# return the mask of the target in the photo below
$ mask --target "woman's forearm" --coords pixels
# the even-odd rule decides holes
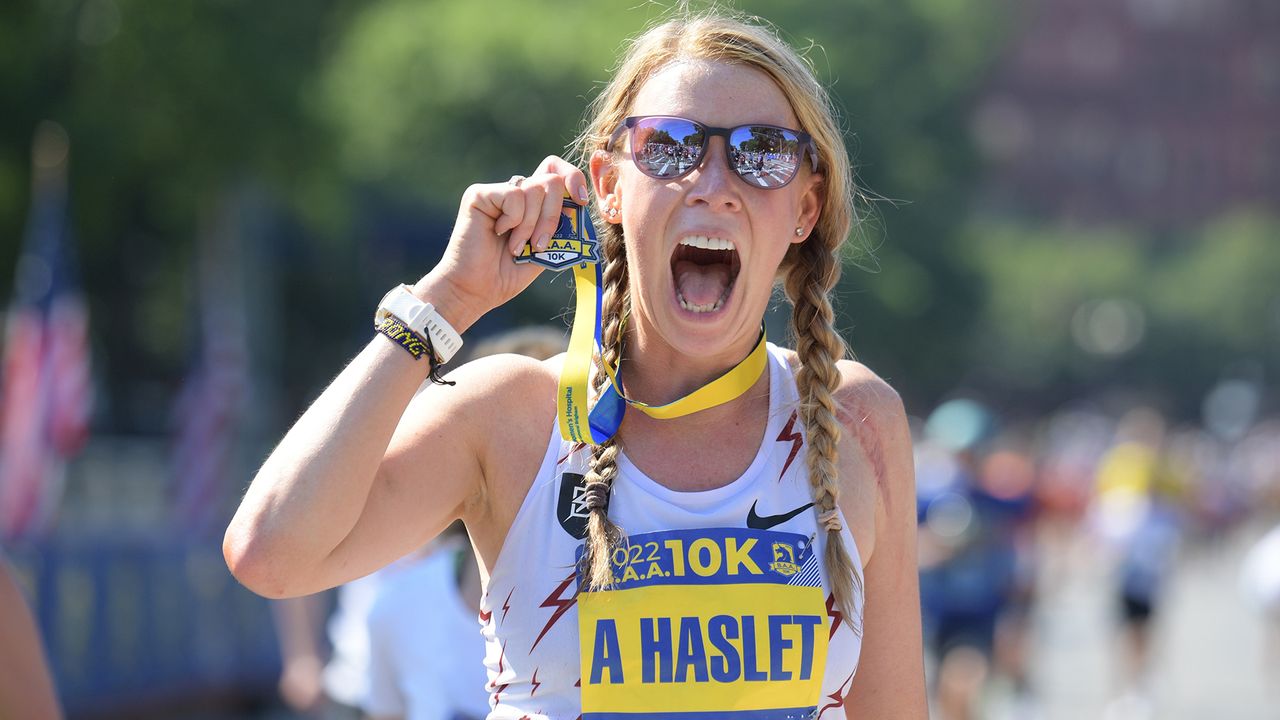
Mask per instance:
[[[380,461],[402,413],[426,374],[408,354],[383,338],[375,337],[318,397],[282,439],[258,471],[229,526],[224,541],[224,555],[233,574],[251,590],[273,597],[291,594],[287,575],[303,575],[322,561],[353,528],[363,508]]]
[[[389,339],[376,335],[307,409],[272,452],[254,478],[224,537],[224,555],[233,574],[250,589],[272,598],[315,591],[313,579],[328,556],[352,530],[361,516],[385,451],[405,409],[429,372],[428,360],[417,360]],[[453,309],[446,298],[440,314],[453,318],[461,330],[475,319],[462,308]],[[448,295],[428,286],[423,294],[434,293],[433,300]]]

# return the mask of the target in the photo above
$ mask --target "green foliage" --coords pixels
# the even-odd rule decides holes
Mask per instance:
[[[1221,217],[1194,234],[1192,243],[1185,251],[1167,260],[1167,266],[1153,279],[1151,291],[1153,306],[1161,310],[1161,321],[1195,335],[1206,345],[1229,353],[1250,354],[1276,348],[1280,333],[1280,224],[1263,214],[1240,212]]]
[[[325,312],[298,312],[302,300],[336,309],[364,307],[367,231],[354,226],[353,197],[375,197],[378,205],[421,208],[448,223],[465,185],[526,173],[546,154],[561,152],[575,135],[585,105],[607,78],[623,42],[668,10],[664,5],[627,0],[575,0],[550,6],[506,0],[478,4],[423,0],[318,0],[305,7],[238,0],[143,2],[139,0],[25,0],[0,6],[0,10],[0,263],[13,259],[26,210],[27,150],[35,123],[48,118],[64,123],[72,140],[72,198],[101,374],[121,396],[157,377],[175,378],[183,365],[186,327],[183,293],[200,217],[211,214],[229,188],[251,181],[285,202],[306,227],[300,249],[276,271],[292,333],[312,340],[282,349],[284,366],[311,370],[290,375],[295,396],[305,393],[341,362],[338,339],[349,329]],[[851,0],[833,4],[742,0],[741,10],[767,18],[807,54],[842,109],[860,183],[871,196],[893,199],[867,208],[840,290],[842,326],[859,356],[920,406],[955,385],[969,359],[955,352],[969,341],[982,291],[959,236],[977,168],[967,135],[967,103],[1000,47],[1006,6],[996,0]],[[516,316],[552,318],[567,304],[567,291],[539,308],[514,308]],[[531,293],[529,306],[556,293]],[[0,292],[8,291],[9,273],[0,273]]]
[[[0,131],[0,267],[10,267],[17,254],[28,204],[29,143],[39,121],[52,119],[65,126],[71,139],[70,176],[72,219],[92,315],[96,371],[126,398],[134,394],[124,388],[180,373],[191,333],[187,328],[192,245],[201,217],[209,215],[226,189],[252,178],[268,182],[285,198],[325,186],[325,141],[300,99],[329,23],[340,20],[336,1],[310,3],[311,14],[247,0],[141,2],[137,0],[62,0],[0,4]],[[12,274],[0,271],[0,292],[8,297]],[[151,407],[146,414],[163,424],[163,412]]]
[[[1001,6],[995,2],[959,3],[946,0],[856,0],[839,3],[742,2],[742,12],[767,17],[794,46],[804,48],[820,79],[830,86],[843,113],[860,185],[871,195],[899,200],[863,208],[869,219],[858,229],[840,296],[845,300],[841,324],[859,358],[899,383],[904,393],[922,402],[952,386],[956,368],[936,362],[965,338],[976,302],[971,283],[953,252],[955,229],[967,206],[966,188],[977,166],[967,136],[966,103],[999,45]],[[450,214],[463,187],[473,182],[495,181],[531,170],[546,154],[561,153],[576,133],[585,105],[607,78],[622,42],[665,13],[663,6],[619,0],[559,4],[555,11],[515,0],[497,0],[484,5],[485,16],[502,20],[479,24],[474,7],[441,1],[385,0],[365,4],[348,25],[321,76],[319,105],[340,139],[343,168],[353,177]]]
[[[1241,364],[1280,367],[1280,247],[1280,221],[1261,213],[1239,212],[1226,215],[1180,237],[1155,238],[1136,231],[1034,227],[1023,224],[986,220],[975,223],[964,239],[970,262],[988,292],[969,351],[974,383],[993,393],[1019,391],[1021,403],[1039,409],[1076,393],[1098,394],[1122,387],[1143,393],[1184,416],[1195,412],[1206,388]],[[1139,334],[1134,345],[1110,353],[1097,351],[1081,336],[1084,313],[1104,301],[1118,301],[1136,308]]]
[[[547,154],[561,154],[574,135],[592,83],[603,78],[612,47],[622,40],[623,28],[643,24],[653,10],[623,13],[631,22],[613,24],[602,3],[561,3],[554,8],[510,0],[502,0],[479,6],[444,1],[386,0],[369,4],[350,22],[321,74],[319,106],[337,130],[344,168],[355,178],[452,214],[463,189],[472,182],[491,182],[529,171]]]
[[[968,358],[988,382],[1013,382],[1029,390],[1048,383],[1055,374],[1062,372],[1066,359],[1077,352],[1072,336],[1072,318],[1085,301],[1109,298],[1133,299],[1139,291],[1146,261],[1134,235],[1112,229],[1074,230],[1063,228],[1037,228],[1007,223],[979,222],[969,229],[964,243],[969,252],[968,260],[981,278],[986,294],[976,345],[968,348]]]

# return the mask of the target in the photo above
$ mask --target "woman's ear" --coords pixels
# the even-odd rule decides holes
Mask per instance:
[[[603,150],[597,150],[592,155],[589,162],[589,167],[594,191],[595,190],[598,214],[608,222],[613,223],[620,223],[620,195],[617,183],[617,167],[613,164],[614,158],[613,154]]]
[[[797,231],[792,240],[793,244],[802,242],[810,235],[820,216],[824,201],[825,179],[821,173],[809,173],[803,179],[804,186],[803,193],[800,199],[798,216],[796,222]]]

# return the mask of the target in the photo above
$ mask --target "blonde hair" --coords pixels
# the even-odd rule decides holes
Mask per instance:
[[[821,516],[836,509],[839,492],[837,448],[841,433],[834,396],[841,379],[836,363],[847,355],[846,345],[834,327],[834,312],[828,295],[841,274],[839,252],[854,223],[854,190],[851,167],[831,99],[809,63],[768,28],[725,15],[683,13],[646,31],[632,42],[615,75],[588,110],[588,121],[575,146],[585,166],[595,151],[609,148],[611,136],[629,113],[641,86],[659,70],[678,60],[709,60],[750,66],[766,73],[786,96],[802,128],[812,136],[817,147],[819,172],[823,175],[821,214],[806,241],[790,246],[778,270],[782,286],[793,307],[791,327],[801,365],[796,378],[801,400],[799,412],[807,444],[806,459],[817,513]],[[604,360],[616,364],[623,350],[622,322],[631,308],[621,225],[602,224],[600,236],[606,268],[603,279],[602,340]],[[609,560],[624,534],[609,518],[607,504],[598,502],[590,514],[584,564],[591,588],[609,588],[614,584]],[[853,599],[861,590],[861,570],[854,566],[838,530],[829,530],[824,563],[837,605],[858,628]],[[594,449],[586,484],[605,497],[616,474],[617,441],[612,440]],[[604,378],[601,371],[596,378],[597,389]]]

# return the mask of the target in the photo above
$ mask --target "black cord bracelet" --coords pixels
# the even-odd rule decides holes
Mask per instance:
[[[434,349],[429,336],[424,337],[415,332],[393,315],[388,314],[381,321],[375,322],[375,330],[393,341],[407,351],[417,360],[427,357],[430,367],[428,379],[434,384],[443,385],[455,385],[456,382],[443,380],[440,375],[440,369],[443,365]]]

